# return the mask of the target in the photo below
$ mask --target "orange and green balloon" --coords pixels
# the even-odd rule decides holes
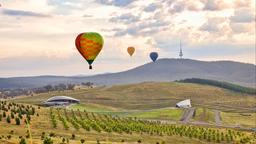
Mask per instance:
[[[94,61],[101,50],[103,46],[104,42],[103,38],[99,33],[93,32],[85,32],[87,33],[82,33],[77,36],[75,42],[76,47],[80,53],[85,59],[88,63],[89,65],[89,69],[92,69],[92,66],[91,66],[93,62]]]
[[[129,47],[128,46],[127,51],[131,57],[134,53],[135,51],[135,48],[133,47]]]

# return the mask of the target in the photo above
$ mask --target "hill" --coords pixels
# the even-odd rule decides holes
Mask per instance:
[[[210,85],[218,87],[223,88],[237,92],[251,94],[256,94],[256,90],[255,88],[245,87],[238,85],[226,82],[216,81],[217,80],[202,79],[196,78],[193,78],[189,79],[179,80],[178,82],[188,83],[192,83],[203,84]]]
[[[146,83],[119,85],[109,87],[100,87],[89,89],[79,89],[72,91],[52,92],[39,94],[32,97],[31,96],[21,97],[14,99],[15,102],[27,103],[32,104],[39,104],[50,97],[57,95],[67,95],[81,100],[82,103],[90,103],[102,105],[122,110],[145,110],[158,108],[173,107],[178,101],[190,98],[193,106],[200,106],[220,109],[224,111],[251,111],[255,110],[254,105],[255,95],[244,94],[235,92],[225,89],[212,86],[195,84],[188,83],[170,82],[146,82]]]
[[[23,77],[5,78],[0,78],[0,88],[25,88],[40,87],[48,84],[71,83],[92,82],[101,85],[126,84],[143,82],[147,81],[166,82],[189,78],[197,78],[217,80],[224,81],[250,87],[255,86],[255,82],[256,74],[255,76],[256,67],[255,65],[229,61],[218,61],[210,62],[202,61],[187,59],[160,59],[154,63],[148,63],[130,70],[122,72],[105,74],[90,76],[76,76],[72,77],[54,76]]]

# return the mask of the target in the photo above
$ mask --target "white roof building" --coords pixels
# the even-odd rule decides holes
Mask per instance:
[[[49,106],[63,105],[67,105],[71,104],[80,103],[80,100],[70,97],[66,96],[56,96],[52,97],[43,102],[44,105]]]
[[[181,108],[188,108],[192,107],[191,104],[191,100],[190,99],[186,99],[186,100],[181,101],[176,104],[176,107]]]

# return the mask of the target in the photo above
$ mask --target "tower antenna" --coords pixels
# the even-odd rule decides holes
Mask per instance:
[[[180,41],[180,50],[179,55],[180,59],[182,59],[183,55],[181,44],[181,39]]]

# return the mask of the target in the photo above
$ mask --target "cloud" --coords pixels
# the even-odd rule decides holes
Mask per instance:
[[[224,24],[226,20],[225,18],[213,17],[212,18],[208,18],[206,23],[203,24],[199,29],[199,30],[204,31],[211,32],[215,33],[213,32],[220,32],[218,31],[222,30],[223,26],[223,22]]]
[[[253,24],[247,23],[232,23],[231,21],[230,26],[231,28],[234,33],[246,33],[251,32],[253,28],[255,25],[256,24],[251,23]]]
[[[164,21],[150,20],[146,20],[148,21],[143,21],[138,23],[132,24],[129,25],[128,28],[122,30],[115,33],[116,36],[121,36],[126,35],[126,34],[135,36],[146,35],[151,35],[162,31],[163,30],[167,29],[169,25],[169,22],[162,20]]]
[[[157,10],[157,9],[161,7],[162,6],[157,3],[151,3],[151,4],[145,7],[144,10],[146,12],[153,12]]]
[[[38,13],[30,11],[18,10],[9,9],[5,9],[1,12],[5,15],[12,16],[16,16],[31,17],[49,17],[49,15]]]
[[[132,13],[124,13],[126,14],[122,14],[117,16],[112,17],[109,21],[112,22],[119,22],[127,24],[136,22],[140,20],[140,16],[133,15]]]
[[[133,0],[96,0],[96,2],[101,4],[110,5],[121,7],[124,7],[129,5],[135,1]]]
[[[94,16],[89,14],[84,14],[83,17],[87,18],[92,17]]]
[[[229,8],[231,8],[231,5],[226,2],[222,0],[204,0],[204,3],[205,5],[203,9],[205,10],[212,11],[216,11],[223,10]]]
[[[233,16],[230,17],[230,21],[236,23],[249,23],[255,21],[255,16],[250,8],[239,8],[241,9],[236,9]]]

